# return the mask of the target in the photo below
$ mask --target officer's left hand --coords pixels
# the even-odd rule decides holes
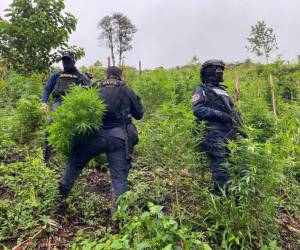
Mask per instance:
[[[43,111],[46,113],[48,113],[49,109],[48,104],[46,103],[41,103]]]

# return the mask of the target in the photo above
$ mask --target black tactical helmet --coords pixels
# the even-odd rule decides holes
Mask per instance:
[[[224,70],[225,66],[225,64],[222,60],[210,59],[212,60],[205,61],[202,65],[200,73],[200,77],[203,82],[211,82],[217,84],[219,84],[219,82],[223,82],[223,71],[221,72],[217,72],[217,68],[220,67]]]
[[[210,66],[214,66],[221,67],[224,69],[225,68],[225,64],[222,60],[212,59],[210,60],[205,61],[202,65],[201,71]]]
[[[61,59],[63,60],[67,58],[70,59],[75,63],[75,54],[73,52],[69,51],[64,51],[66,52],[63,52]]]
[[[109,77],[113,76],[117,77],[121,79],[122,75],[122,70],[119,68],[115,66],[110,66],[109,68],[108,66],[107,73],[107,77]]]

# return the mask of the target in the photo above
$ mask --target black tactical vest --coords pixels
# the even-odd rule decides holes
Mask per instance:
[[[103,128],[111,128],[123,125],[124,120],[123,120],[126,116],[128,108],[128,102],[125,100],[127,99],[126,92],[126,88],[124,82],[116,79],[107,79],[100,81],[99,86],[101,89],[101,97],[107,105],[105,114],[103,118]]]
[[[64,95],[65,95],[68,90],[73,84],[77,85],[81,84],[80,75],[79,73],[72,73],[74,74],[62,72],[58,78],[57,80],[53,91],[52,94],[54,98],[58,98]]]
[[[230,113],[230,111],[229,109],[233,110],[234,109],[234,105],[225,87],[221,86],[209,86],[205,84],[203,84],[203,87],[205,92],[207,96],[207,103],[210,108],[218,110],[223,112]]]

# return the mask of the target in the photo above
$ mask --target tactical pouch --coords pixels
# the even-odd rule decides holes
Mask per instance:
[[[128,141],[128,153],[131,154],[133,153],[134,146],[138,144],[139,140],[138,136],[138,132],[136,126],[133,124],[131,123],[127,125]]]

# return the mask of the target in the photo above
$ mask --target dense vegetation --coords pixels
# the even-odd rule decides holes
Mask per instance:
[[[287,65],[280,61],[273,64],[265,65],[247,63],[228,66],[225,77],[230,93],[234,96],[234,81],[239,75],[241,83],[241,98],[236,104],[243,115],[246,129],[251,138],[229,143],[233,153],[230,162],[232,178],[230,198],[216,197],[210,193],[211,177],[205,156],[196,149],[202,137],[201,129],[195,129],[190,100],[193,89],[199,82],[199,66],[188,65],[179,69],[144,71],[140,76],[135,69],[126,68],[127,82],[141,97],[146,111],[145,119],[137,123],[140,135],[140,142],[134,155],[134,163],[130,175],[130,191],[122,197],[117,212],[112,209],[109,178],[104,158],[97,158],[90,162],[68,198],[69,210],[63,217],[56,212],[57,183],[64,168],[65,158],[58,151],[52,159],[51,169],[43,163],[42,148],[47,120],[39,104],[39,99],[46,75],[35,75],[25,77],[11,73],[6,81],[0,81],[0,246],[9,248],[21,243],[20,247],[38,249],[53,248],[89,249],[299,249],[300,233],[300,132],[299,128],[300,110],[300,65]],[[273,116],[270,85],[268,80],[269,74],[273,76],[278,117]],[[105,69],[99,66],[88,68],[98,79],[104,76]],[[121,221],[120,233],[113,233],[112,226],[114,220]],[[237,208],[234,196],[240,195],[240,202]]]

